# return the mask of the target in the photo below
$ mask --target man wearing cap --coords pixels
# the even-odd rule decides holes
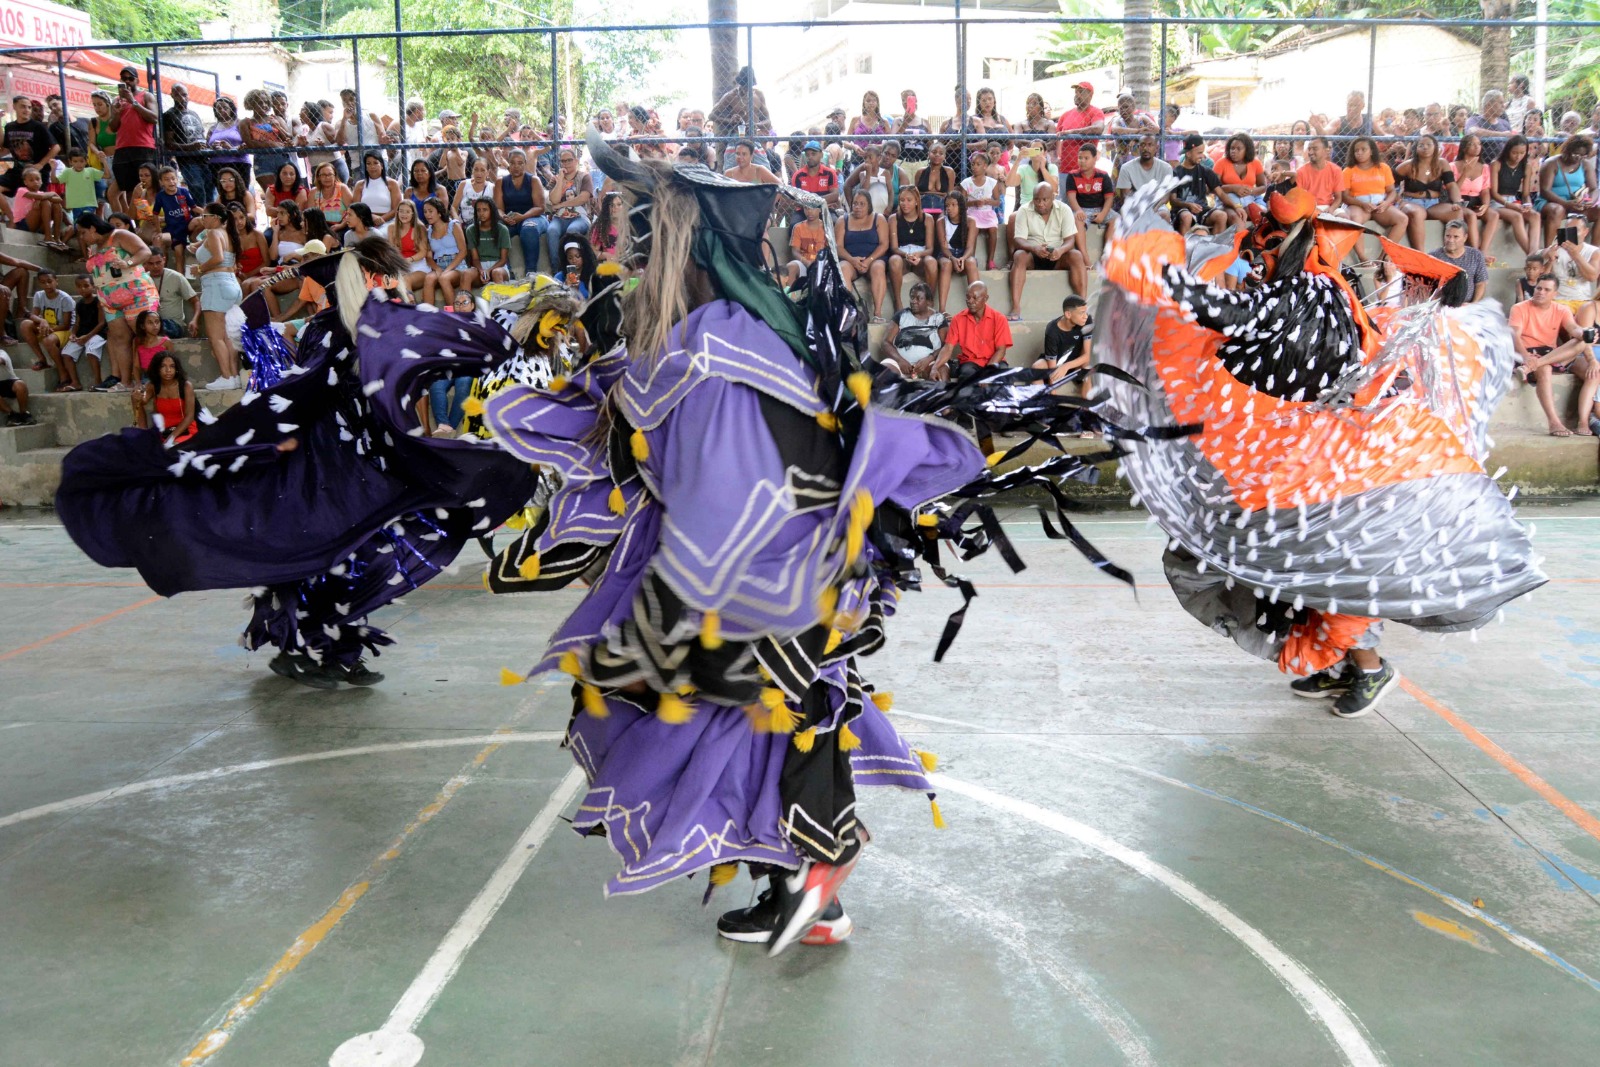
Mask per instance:
[[[1430,255],[1454,266],[1461,268],[1471,281],[1474,291],[1468,302],[1479,302],[1484,298],[1488,279],[1486,263],[1482,252],[1466,244],[1467,230],[1466,223],[1459,219],[1452,219],[1444,225],[1442,247],[1431,251]]]
[[[1084,139],[1062,140],[1059,145],[1059,167],[1064,174],[1077,168],[1079,151],[1082,145],[1106,130],[1106,117],[1104,112],[1090,103],[1094,90],[1093,84],[1086,80],[1073,86],[1074,107],[1064,112],[1057,121],[1057,132],[1063,134],[1090,135]]]
[[[839,206],[839,180],[837,170],[822,163],[822,146],[817,140],[808,140],[803,148],[805,165],[793,174],[793,183],[796,187],[823,197],[830,209],[837,210]]]

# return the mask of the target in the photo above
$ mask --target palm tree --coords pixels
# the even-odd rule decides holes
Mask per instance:
[[[713,85],[711,100],[718,101],[733,88],[738,68],[738,30],[730,26],[726,28],[713,28],[709,31],[711,52]],[[738,20],[737,0],[707,0],[708,23],[734,23]]]
[[[1490,89],[1504,89],[1508,82],[1512,25],[1515,14],[1515,0],[1480,0],[1483,19],[1499,21],[1501,25],[1484,27],[1480,58],[1480,94]]]
[[[1155,27],[1149,22],[1124,24],[1123,28],[1124,42],[1122,62],[1122,86],[1134,96],[1136,107],[1149,108],[1152,76],[1153,34]],[[1126,18],[1148,19],[1155,15],[1155,0],[1124,0],[1123,13]]]

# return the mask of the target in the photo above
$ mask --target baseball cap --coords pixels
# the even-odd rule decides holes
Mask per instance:
[[[1093,92],[1095,87],[1092,83],[1087,80],[1084,80],[1074,84],[1073,88],[1077,89],[1080,88],[1088,91]]]
[[[1182,149],[1186,151],[1205,143],[1204,139],[1199,133],[1189,133],[1184,138],[1182,145]]]
[[[441,121],[448,119],[458,119],[461,115],[457,112],[448,108],[440,111],[438,116]]]
[[[818,141],[814,140],[810,140],[805,143],[803,150],[808,151],[814,150],[821,151],[822,147]]]
[[[327,246],[319,239],[309,239],[302,247],[301,251],[302,255],[323,255],[327,253]]]

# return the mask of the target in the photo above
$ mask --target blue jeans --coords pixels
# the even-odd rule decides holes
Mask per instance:
[[[510,228],[512,233],[520,242],[523,252],[525,272],[538,271],[540,254],[550,219],[541,215],[523,220],[515,226]]]
[[[447,425],[453,428],[459,426],[464,417],[463,405],[469,396],[474,377],[464,376],[451,379],[447,378],[435,381],[429,385],[429,394],[434,421],[440,425]],[[452,384],[454,388],[453,397],[451,393]]]
[[[561,246],[565,237],[569,235],[576,236],[587,235],[591,222],[586,218],[572,218],[568,219],[551,217],[549,221],[546,240],[551,272],[559,271],[564,261],[561,251]]]
[[[178,164],[185,184],[197,202],[202,208],[211,202],[213,195],[213,184],[210,168],[203,162],[186,162]]]

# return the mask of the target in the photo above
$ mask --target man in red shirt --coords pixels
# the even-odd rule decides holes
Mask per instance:
[[[966,291],[966,310],[954,316],[949,325],[944,346],[938,351],[918,363],[915,369],[918,376],[935,380],[948,380],[951,376],[950,361],[956,359],[955,377],[960,378],[980,368],[992,366],[1005,367],[1005,356],[1014,342],[1005,316],[989,306],[987,286],[980,280],[969,284]]]
[[[837,210],[839,206],[839,180],[837,170],[822,163],[822,146],[817,140],[810,140],[803,146],[805,165],[793,174],[793,183],[796,187],[823,197],[831,209]]]
[[[1094,90],[1091,82],[1083,81],[1073,86],[1074,108],[1064,112],[1058,120],[1057,132],[1063,134],[1099,135],[1106,129],[1105,114],[1090,103]],[[1084,145],[1094,140],[1068,140],[1060,141],[1058,165],[1063,176],[1076,169],[1078,164],[1078,151]]]

